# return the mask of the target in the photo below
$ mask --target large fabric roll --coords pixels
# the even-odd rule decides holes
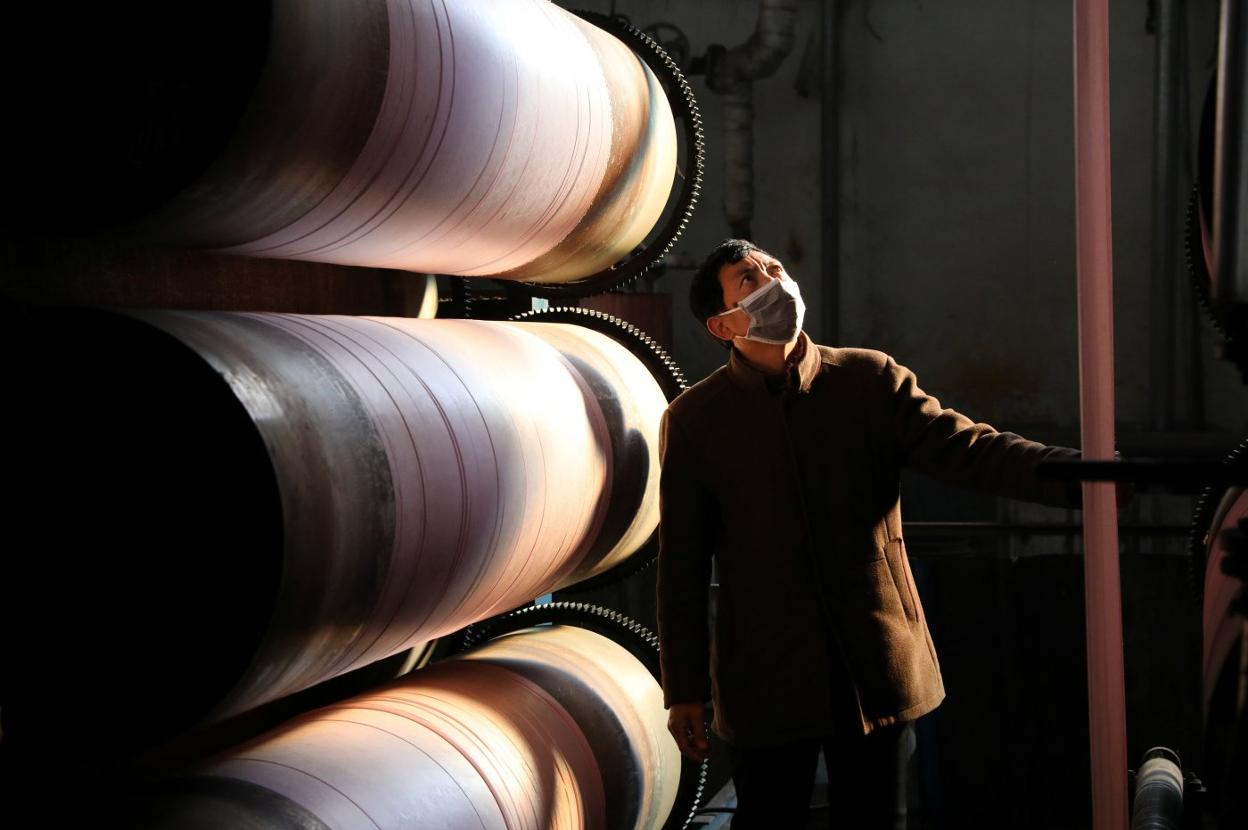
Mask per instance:
[[[1223,564],[1228,554],[1224,533],[1238,526],[1239,522],[1248,517],[1248,495],[1242,487],[1232,487],[1224,494],[1212,518],[1205,543],[1205,571],[1203,576],[1202,641],[1202,662],[1203,704],[1207,710],[1225,671],[1228,661],[1235,662],[1238,655],[1236,649],[1244,629],[1243,622],[1232,613],[1232,604],[1243,586],[1239,581],[1223,571]]]
[[[543,626],[502,637],[459,659],[438,664],[376,691],[314,712],[223,756],[131,805],[127,826],[198,828],[237,826],[260,828],[460,828],[654,830],[663,826],[673,809],[680,772],[680,756],[665,729],[665,712],[657,682],[636,658],[604,636],[573,626]]]
[[[608,268],[637,246],[659,219],[672,187],[676,166],[676,132],[671,108],[653,72],[619,40],[544,0],[353,0],[272,0],[269,45],[256,88],[230,144],[202,175],[146,223],[146,233],[163,239],[241,254],[545,282],[567,282]]]
[[[41,367],[26,397],[41,407],[13,468],[30,483],[17,512],[24,546],[4,563],[6,728],[25,741],[70,731],[85,752],[102,729],[121,742],[150,742],[198,720],[223,718],[297,691],[606,571],[638,550],[657,525],[657,429],[666,401],[657,383],[629,352],[602,334],[557,324],[230,313],[136,312],[48,318],[26,362]],[[110,679],[92,688],[93,705],[108,708],[108,719],[74,719],[79,691],[63,674],[67,647],[81,676]]]

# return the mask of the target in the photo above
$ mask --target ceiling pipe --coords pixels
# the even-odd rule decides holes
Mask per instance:
[[[825,0],[820,5],[821,56],[820,65],[820,159],[821,199],[820,222],[821,233],[822,327],[822,342],[834,344],[840,342],[840,236],[839,232],[840,152],[839,35],[840,3],[836,0]]]
[[[796,20],[796,0],[761,0],[755,30],[745,42],[729,49],[715,45],[706,54],[708,87],[724,98],[724,194],[723,201],[726,218],[734,237],[751,238],[754,205],[753,168],[754,142],[753,128],[754,116],[753,85],[755,81],[771,76],[789,54],[793,44]]]

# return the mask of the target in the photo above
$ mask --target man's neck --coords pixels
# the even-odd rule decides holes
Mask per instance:
[[[734,339],[734,346],[746,361],[765,374],[773,375],[782,374],[786,369],[788,360],[800,341],[800,336],[797,340],[786,344],[771,344],[738,338]]]

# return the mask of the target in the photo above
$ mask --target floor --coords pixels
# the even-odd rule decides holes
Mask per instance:
[[[733,808],[736,804],[735,787],[730,779],[724,787],[703,805],[701,814],[695,817],[690,826],[696,830],[728,830]],[[827,830],[827,806],[826,795],[827,774],[822,756],[820,756],[817,771],[809,819],[804,830]]]

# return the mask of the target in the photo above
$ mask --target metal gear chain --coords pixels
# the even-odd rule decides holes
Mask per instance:
[[[1211,295],[1212,281],[1205,260],[1199,211],[1200,199],[1199,185],[1194,184],[1186,206],[1184,233],[1184,259],[1186,270],[1200,306],[1219,336],[1228,342],[1233,339],[1223,324],[1215,308],[1214,300]]]
[[[1207,558],[1208,546],[1211,541],[1206,538],[1213,529],[1212,523],[1227,488],[1210,486],[1205,488],[1199,497],[1194,511],[1188,538],[1188,574],[1193,597],[1198,605],[1203,603],[1205,571],[1207,566]],[[1248,463],[1248,439],[1244,439],[1237,447],[1230,451],[1223,461],[1224,466],[1241,467]]]
[[[580,325],[610,337],[626,348],[649,369],[662,389],[669,402],[673,400],[689,385],[683,372],[666,350],[638,327],[608,313],[597,310],[568,306],[560,306],[526,312],[510,317],[509,321],[522,322],[559,322]]]

